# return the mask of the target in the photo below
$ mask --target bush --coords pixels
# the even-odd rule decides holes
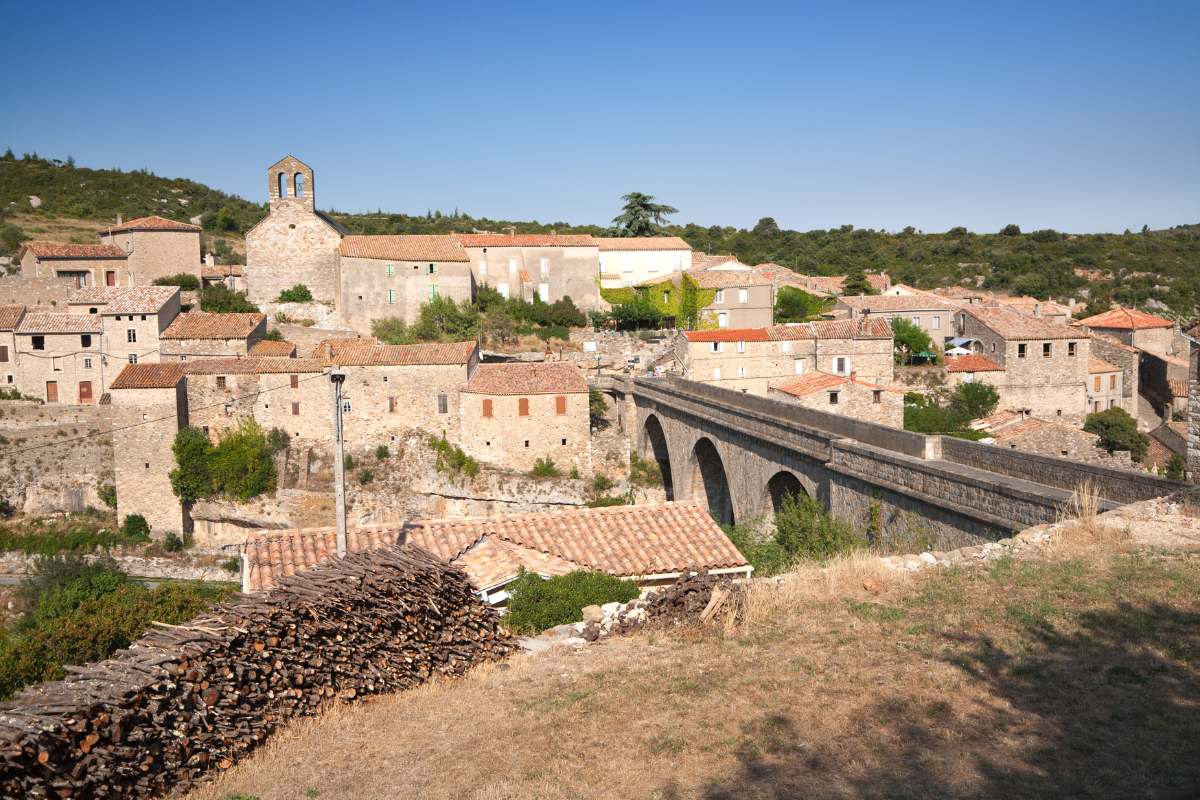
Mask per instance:
[[[1137,430],[1137,421],[1126,411],[1118,406],[1100,412],[1089,414],[1085,420],[1084,431],[1095,434],[1100,437],[1097,446],[1107,450],[1110,454],[1116,450],[1127,450],[1131,452],[1133,460],[1139,462],[1146,456],[1150,438]]]
[[[276,328],[272,328],[265,332],[262,337],[262,341],[284,342],[285,340],[282,333]]]
[[[580,479],[580,473],[577,467],[572,467],[568,476],[572,479]]]
[[[632,505],[633,503],[629,495],[608,496],[601,496],[587,502],[587,506],[593,508],[611,507],[618,506]]]
[[[267,446],[269,451],[273,454],[286,449],[290,446],[290,436],[283,428],[277,427],[273,427],[267,434]]]
[[[381,445],[376,448],[375,453],[376,458],[381,461],[390,457],[390,452],[387,445]]]
[[[234,557],[221,564],[222,568],[228,571],[236,574],[241,572],[242,568],[242,563],[240,557]]]
[[[626,602],[640,596],[640,589],[636,581],[623,579],[600,572],[577,571],[545,579],[522,568],[519,575],[508,587],[509,599],[507,609],[508,626],[519,631],[539,632],[558,625],[582,621],[582,608],[591,605],[601,605],[611,602]]]
[[[274,489],[276,482],[276,473],[267,439],[261,428],[253,419],[241,421],[236,430],[227,429],[222,431],[218,445],[215,449],[210,467],[213,489],[234,495],[244,501]]]
[[[125,519],[122,531],[126,538],[132,541],[150,542],[150,528],[143,515],[137,514],[130,514]]]
[[[1182,481],[1185,477],[1185,465],[1181,456],[1177,453],[1172,455],[1172,457],[1167,467],[1166,477],[1173,480]]]
[[[348,454],[344,458],[343,466],[345,472],[352,472],[355,467],[355,462],[352,456]]]
[[[72,612],[82,604],[112,592],[128,584],[128,578],[113,559],[106,557],[90,562],[81,554],[72,553],[60,556],[55,555],[35,557],[29,577],[22,582],[17,594],[28,604],[29,612],[21,621],[20,628],[27,629],[44,624]]]
[[[1000,231],[1000,235],[1005,236],[1017,236],[1021,235],[1021,230],[1019,226],[1015,224],[1008,224]]]
[[[548,456],[544,458],[540,457],[536,459],[534,467],[531,471],[531,475],[537,477],[558,477],[562,474],[556,467],[553,461]]]
[[[163,546],[166,551],[172,553],[183,552],[185,545],[184,541],[174,532],[168,532],[163,542]]]
[[[278,301],[282,303],[303,303],[312,301],[313,297],[308,287],[302,284],[298,284],[290,289],[282,290],[279,295]]]
[[[115,509],[117,505],[117,497],[115,485],[111,484],[97,484],[96,488],[97,494],[100,499],[108,508]]]
[[[210,468],[215,449],[209,441],[207,436],[199,427],[188,425],[177,432],[172,449],[178,468],[168,473],[173,492],[185,504],[213,494],[214,490]]]
[[[971,420],[979,419],[991,415],[999,404],[1000,398],[998,390],[993,385],[977,382],[959,384],[949,399],[952,408],[965,414]]]
[[[244,292],[233,292],[223,283],[216,283],[200,291],[200,305],[202,311],[213,313],[259,313],[260,308],[246,299]]]
[[[785,494],[782,500],[781,508],[776,517],[776,529],[775,540],[788,555],[797,558],[823,560],[847,551],[855,547],[855,539],[849,524],[832,516],[819,501],[806,495]]]
[[[589,388],[589,416],[596,418],[602,418],[607,412],[609,407],[606,399],[603,393],[599,390],[595,388]]]
[[[478,474],[479,468],[478,463],[457,445],[451,445],[443,434],[442,438],[432,437],[429,441],[429,445],[437,454],[435,468],[438,472],[447,471],[455,473],[463,473],[472,478]]]
[[[607,475],[600,473],[596,473],[593,478],[591,487],[593,492],[598,496],[614,486],[614,482]]]
[[[151,283],[156,286],[172,286],[177,287],[182,291],[198,291],[200,288],[200,280],[194,275],[181,273],[176,275],[158,278]]]
[[[357,476],[360,485],[365,485],[373,481],[373,472],[368,468],[363,467],[358,473]]]

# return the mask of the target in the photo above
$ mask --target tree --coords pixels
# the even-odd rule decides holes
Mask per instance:
[[[658,306],[642,293],[637,293],[629,301],[614,306],[611,312],[612,317],[624,328],[646,328],[655,329],[660,327],[663,315]]]
[[[665,234],[662,225],[669,224],[666,215],[678,213],[678,209],[667,205],[654,203],[655,198],[635,191],[621,198],[626,202],[621,214],[613,219],[614,227],[610,227],[606,233],[614,237],[638,237],[659,236]]]
[[[180,499],[183,504],[192,503],[213,493],[212,477],[210,473],[210,463],[214,452],[214,448],[203,431],[198,427],[190,425],[179,430],[172,448],[178,468],[169,473],[172,490]]]
[[[972,420],[989,416],[993,413],[998,405],[1000,398],[998,390],[992,385],[979,382],[962,383],[950,396],[950,404],[952,408],[965,414]]]
[[[9,223],[0,224],[0,252],[9,253],[15,253],[19,248],[22,242],[26,241],[30,238],[20,226]]]
[[[589,388],[589,416],[594,419],[603,417],[607,412],[608,408],[608,404],[602,392],[595,388]]]
[[[1140,462],[1147,452],[1150,437],[1137,431],[1137,422],[1124,408],[1114,407],[1103,411],[1089,414],[1085,420],[1084,431],[1095,434],[1100,437],[1097,446],[1107,450],[1110,454],[1116,450],[1125,450],[1130,451],[1134,461]]]
[[[1017,236],[1021,235],[1021,230],[1019,226],[1015,224],[1008,224],[1000,231],[1000,235],[1005,236]]]
[[[873,295],[878,294],[878,290],[871,285],[865,271],[861,265],[855,265],[849,269],[842,285],[841,294],[845,296],[866,295]]]
[[[213,488],[236,496],[244,501],[275,488],[276,473],[267,439],[261,427],[252,419],[240,421],[237,430],[225,429],[221,434],[220,441],[210,462]]]
[[[903,360],[909,361],[916,354],[929,349],[932,343],[931,337],[921,327],[906,319],[899,317],[894,317],[890,321],[895,347],[901,351]]]
[[[244,292],[233,292],[223,283],[218,282],[202,290],[200,294],[200,305],[202,311],[213,313],[257,313],[261,310],[254,304],[246,299]]]
[[[801,289],[791,286],[784,286],[779,290],[775,306],[775,322],[780,323],[809,321],[818,318],[834,304],[835,298],[811,294]]]
[[[1182,481],[1185,477],[1185,465],[1181,456],[1177,453],[1173,454],[1167,467],[1166,477],[1173,480]]]
[[[779,233],[779,228],[774,218],[769,217],[765,217],[760,219],[753,229],[753,233],[757,236],[769,238]]]
[[[826,559],[854,548],[854,534],[847,523],[832,516],[820,502],[803,494],[785,494],[782,499],[781,508],[775,519],[776,529],[775,540],[785,553],[794,558]]]

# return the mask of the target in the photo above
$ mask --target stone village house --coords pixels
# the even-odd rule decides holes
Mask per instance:
[[[630,287],[667,273],[680,272],[691,267],[691,246],[678,237],[620,237],[604,238],[598,237],[594,239],[598,249],[598,269],[602,289]]]
[[[117,276],[123,272],[129,257],[121,248],[113,244],[66,244],[39,242],[26,242],[16,256],[21,263],[21,278],[36,278],[57,277],[71,280],[75,288],[102,285],[108,275]]]
[[[899,428],[903,428],[904,404],[904,392],[858,379],[854,371],[847,375],[835,375],[819,371],[814,371],[772,385],[767,392],[768,398],[792,403],[808,408]]]
[[[68,312],[74,316],[98,316],[102,322],[104,335],[102,339],[104,372],[101,378],[104,392],[108,392],[107,381],[115,378],[124,362],[133,363],[157,362],[161,360],[162,346],[161,336],[180,314],[181,305],[180,293],[178,287],[138,286],[134,287],[94,287],[82,289],[72,294],[68,300]]]
[[[597,240],[587,235],[558,235],[552,234],[456,234],[457,238],[467,253],[477,285],[487,284],[496,289],[505,297],[522,297],[530,302],[535,292],[541,300],[551,303],[565,296],[570,297],[578,308],[585,312],[600,309],[601,303],[597,282],[599,254]]]
[[[14,327],[13,370],[16,376],[15,387],[24,394],[39,398],[48,403],[96,403],[104,391],[104,373],[105,361],[102,344],[105,327],[100,317],[57,313],[45,314],[24,313]]]
[[[881,317],[888,320],[897,317],[906,319],[927,333],[939,347],[945,338],[958,335],[954,329],[954,315],[959,306],[952,301],[927,293],[922,292],[911,295],[845,296],[839,297],[834,309],[835,314],[841,312],[853,320],[864,316]]]
[[[201,277],[200,226],[170,220],[155,216],[141,218],[122,224],[118,215],[118,224],[98,232],[102,244],[115,245],[128,255],[123,268],[115,271],[105,268],[103,280],[96,280],[93,285],[114,286],[150,286],[155,279],[182,274],[194,275],[199,281]]]
[[[183,362],[206,358],[248,357],[253,349],[258,345],[266,331],[266,316],[260,313],[239,313],[221,314],[197,312],[178,315],[160,335],[160,360],[164,362],[173,361]],[[275,342],[271,344],[288,346],[288,343]]]
[[[664,297],[671,291],[664,284],[671,283],[678,287],[682,282],[682,276],[686,275],[694,280],[701,290],[711,290],[715,292],[714,299],[701,310],[716,322],[718,328],[747,328],[768,326],[774,322],[774,303],[775,289],[771,281],[756,277],[752,269],[738,265],[740,269],[690,269],[680,273],[673,273],[648,280],[638,285],[640,290],[646,292],[664,291]]]

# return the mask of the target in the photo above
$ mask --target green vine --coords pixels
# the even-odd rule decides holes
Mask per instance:
[[[600,295],[606,302],[616,305],[629,303],[638,295],[650,303],[665,317],[675,317],[677,328],[697,330],[716,328],[715,316],[703,310],[714,301],[716,296],[716,289],[702,289],[692,276],[684,274],[677,286],[672,279],[645,286],[612,288],[600,288]],[[600,278],[595,281],[600,287]]]

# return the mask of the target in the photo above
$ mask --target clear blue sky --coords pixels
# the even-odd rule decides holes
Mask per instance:
[[[0,3],[5,30],[0,146],[99,167],[150,168],[160,175],[185,176],[260,202],[267,198],[266,167],[290,152],[313,167],[319,207],[416,213],[459,208],[477,217],[606,224],[630,190],[648,193],[680,209],[673,221],[745,226],[772,215],[782,227],[806,230],[847,224],[893,230],[909,225],[928,231],[962,225],[986,233],[1014,221],[1026,230],[1117,231],[1200,222],[1200,2],[954,3],[607,2],[603,3],[26,3]]]

